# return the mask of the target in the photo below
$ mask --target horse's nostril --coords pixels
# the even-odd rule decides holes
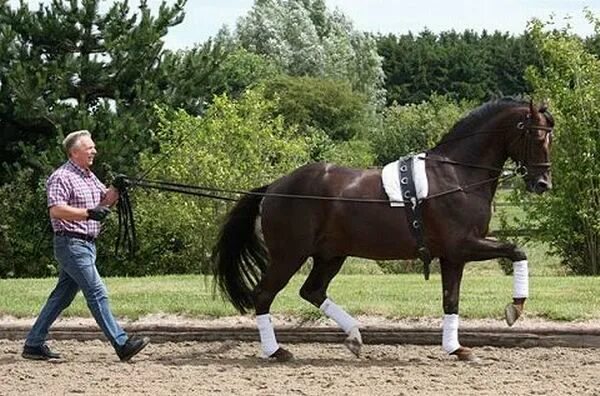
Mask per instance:
[[[536,182],[535,187],[536,192],[543,192],[547,191],[550,187],[550,183],[544,180],[540,180]]]

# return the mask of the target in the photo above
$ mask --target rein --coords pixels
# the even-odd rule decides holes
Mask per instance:
[[[387,199],[369,199],[337,197],[272,193],[189,185],[180,183],[143,179],[150,172],[147,171],[137,178],[131,178],[124,175],[117,176],[114,183],[120,193],[120,198],[118,202],[118,235],[115,247],[115,255],[119,258],[119,249],[122,248],[128,252],[131,258],[137,248],[137,242],[134,218],[130,199],[127,188],[136,187],[173,192],[231,202],[239,201],[240,198],[231,197],[231,195],[245,196],[276,197],[274,198],[329,201],[355,203],[380,204],[389,204],[394,201]],[[538,125],[530,125],[531,120],[528,115],[527,122],[518,122],[517,129],[524,131],[510,143],[509,147],[522,138],[526,138],[524,161],[517,163],[517,168],[513,169],[509,174],[502,176],[503,169],[475,164],[465,163],[444,158],[425,157],[425,160],[454,165],[497,172],[499,175],[463,186],[458,186],[423,198],[422,201],[433,199],[459,192],[465,192],[473,188],[498,181],[502,182],[510,179],[518,175],[522,177],[528,175],[528,167],[550,167],[550,162],[528,164],[528,159],[532,140],[526,135],[533,130],[545,130],[547,134],[552,132],[552,128]],[[497,132],[499,130],[489,130],[451,139],[439,144],[443,144],[480,134]],[[162,156],[149,170],[153,168],[166,157]]]
[[[118,215],[118,234],[115,246],[115,257],[122,257],[118,254],[120,249],[128,252],[128,256],[132,257],[137,249],[137,239],[132,207],[127,187],[137,187],[179,193],[218,200],[235,202],[241,199],[225,195],[243,195],[289,199],[297,199],[369,204],[389,204],[395,202],[388,199],[369,199],[321,196],[271,193],[243,190],[217,188],[154,180],[145,180],[137,178],[130,178],[124,175],[118,175],[114,183],[120,193],[120,198],[117,205]],[[459,192],[466,192],[472,188],[497,181],[502,182],[521,174],[519,168],[515,168],[507,175],[501,175],[466,185],[457,187],[425,197],[422,201],[433,199]],[[472,164],[465,164],[449,160],[449,164],[479,168],[488,168]],[[492,168],[501,172],[503,170]]]

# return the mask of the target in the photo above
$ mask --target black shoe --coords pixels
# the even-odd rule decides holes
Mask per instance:
[[[33,360],[39,360],[60,359],[61,355],[57,353],[51,351],[47,345],[43,344],[44,345],[34,347],[32,346],[25,345],[23,349],[22,356],[23,358]]]
[[[121,347],[117,347],[116,350],[117,354],[121,361],[125,362],[128,361],[142,350],[149,343],[150,339],[146,337],[139,338],[134,336],[128,339],[125,344]]]

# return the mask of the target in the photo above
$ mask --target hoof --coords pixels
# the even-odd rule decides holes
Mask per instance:
[[[344,344],[356,357],[360,357],[360,352],[363,344],[361,335],[358,327],[353,327],[349,334],[349,336],[345,339]]]
[[[362,345],[362,342],[355,338],[348,337],[344,342],[344,344],[356,357],[360,357],[360,353]]]
[[[276,352],[269,356],[269,358],[274,360],[278,362],[285,362],[289,361],[293,359],[293,354],[285,349],[280,347]]]
[[[505,319],[508,326],[512,326],[522,314],[522,308],[512,303],[507,305],[505,308]]]
[[[451,355],[453,355],[457,357],[459,361],[470,362],[476,362],[479,360],[478,359],[475,355],[470,348],[462,347],[460,347],[460,348],[450,354]]]

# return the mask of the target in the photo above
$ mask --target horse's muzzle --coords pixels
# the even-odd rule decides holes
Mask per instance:
[[[542,176],[532,180],[527,183],[527,189],[531,192],[533,192],[537,194],[542,194],[552,188],[552,184],[551,181]]]

